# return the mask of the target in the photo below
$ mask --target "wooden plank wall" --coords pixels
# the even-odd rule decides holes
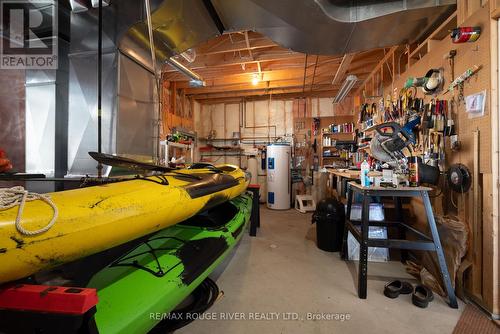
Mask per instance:
[[[500,63],[499,48],[499,24],[498,20],[500,17],[500,0],[492,0],[490,3],[491,23],[490,45],[491,61],[491,107],[493,111],[491,114],[492,122],[492,179],[488,181],[492,189],[492,227],[484,232],[488,239],[491,240],[492,249],[485,249],[487,262],[485,261],[488,266],[491,262],[491,277],[487,277],[488,282],[491,281],[492,309],[492,313],[500,317],[500,211],[500,196],[499,192],[500,184],[500,129],[499,100],[499,85],[500,81],[499,68]]]
[[[500,316],[500,232],[499,210],[500,202],[498,190],[500,185],[499,181],[500,173],[499,147],[500,143],[499,133],[500,127],[498,92],[498,82],[499,78],[498,65],[499,58],[498,51],[499,38],[498,33],[498,20],[500,16],[500,0],[458,0],[458,25],[468,25],[468,21],[480,13],[482,23],[489,28],[489,38],[490,42],[489,49],[490,58],[489,60],[490,86],[488,102],[490,103],[487,109],[491,110],[489,116],[491,136],[490,140],[491,168],[490,173],[482,174],[482,249],[482,290],[480,303],[484,305],[493,315]],[[489,18],[485,12],[487,8],[490,12]],[[480,137],[481,151],[483,142]]]
[[[454,93],[455,107],[453,111],[457,129],[462,146],[459,152],[446,151],[447,167],[453,163],[461,163],[467,166],[473,174],[473,162],[475,154],[473,147],[474,132],[479,130],[479,168],[480,182],[476,185],[480,197],[474,201],[472,188],[466,195],[451,194],[446,191],[432,202],[436,213],[456,213],[470,227],[470,250],[466,257],[472,264],[472,269],[467,273],[466,288],[470,295],[494,314],[498,314],[498,219],[493,220],[493,202],[492,137],[491,118],[492,111],[490,99],[492,92],[491,86],[492,74],[497,70],[491,66],[492,55],[490,48],[492,40],[496,40],[496,31],[491,32],[490,8],[489,4],[479,0],[458,1],[457,21],[460,26],[480,26],[483,30],[480,38],[476,43],[455,44],[447,37],[442,40],[432,41],[432,49],[393,82],[394,90],[400,91],[408,77],[421,77],[431,68],[444,68],[446,86],[452,81],[450,64],[446,56],[452,49],[458,50],[454,66],[455,78],[473,65],[482,65],[482,69],[464,86],[464,96],[487,90],[487,101],[485,115],[479,118],[469,119],[463,103],[458,103],[458,90]],[[472,225],[473,219],[472,214],[475,203],[482,203],[477,227]],[[423,216],[423,208],[420,201],[412,201],[416,220]],[[453,94],[441,95],[439,99],[452,99]],[[459,208],[455,210],[450,202],[450,195]],[[390,91],[393,83],[384,86],[384,91]],[[417,221],[423,229],[425,222]],[[424,97],[420,90],[419,97]],[[354,97],[362,99],[362,95]],[[477,232],[474,239],[473,231]],[[425,97],[428,102],[431,97]],[[499,111],[494,107],[494,113]]]

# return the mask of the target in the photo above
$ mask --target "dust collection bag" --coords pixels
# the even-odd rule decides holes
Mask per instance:
[[[467,251],[468,230],[467,225],[456,217],[448,216],[442,216],[436,215],[435,218],[449,273],[453,287],[455,287],[455,281],[457,272]],[[436,252],[422,252],[421,265],[411,261],[408,261],[407,271],[418,278],[423,284],[442,296],[446,296],[444,285],[440,271]]]

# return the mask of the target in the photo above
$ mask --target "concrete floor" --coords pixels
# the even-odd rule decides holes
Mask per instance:
[[[346,263],[340,259],[338,253],[330,253],[319,250],[313,241],[306,237],[311,234],[311,214],[301,214],[294,210],[282,211],[273,211],[261,206],[261,227],[256,238],[245,235],[226,269],[216,282],[225,295],[208,311],[215,320],[198,319],[177,333],[206,333],[411,333],[451,333],[463,309],[462,303],[459,310],[449,308],[438,295],[426,310],[418,308],[411,303],[411,295],[403,295],[393,301],[382,294],[384,285],[389,279],[402,278],[415,282],[404,270],[404,266],[399,262],[369,263],[368,297],[365,301],[358,298],[356,292],[357,262]],[[329,316],[335,320],[311,320],[308,313]],[[298,317],[298,320],[285,320],[284,312],[293,313],[288,317]],[[231,315],[238,316],[246,320],[223,320]],[[349,316],[349,320],[342,321],[338,318]],[[279,318],[278,320],[263,320],[263,316],[270,319]],[[247,320],[252,316],[261,320]]]

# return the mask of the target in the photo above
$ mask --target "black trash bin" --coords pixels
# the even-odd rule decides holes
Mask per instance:
[[[344,206],[341,202],[334,198],[329,198],[321,200],[317,205],[316,209],[312,217],[312,223],[316,223],[317,237],[317,247],[322,250],[332,252],[340,251],[342,246],[342,240],[345,223],[345,211]]]

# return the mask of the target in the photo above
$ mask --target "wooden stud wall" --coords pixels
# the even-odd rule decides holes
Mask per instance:
[[[162,85],[162,122],[163,120],[161,135],[162,138],[169,134],[174,127],[183,127],[190,130],[194,130],[194,99],[185,96],[184,89],[178,89],[175,81],[171,82],[163,80]]]
[[[487,103],[484,117],[469,120],[462,104],[454,110],[456,114],[455,121],[462,147],[459,152],[446,151],[448,166],[452,163],[462,163],[468,166],[473,173],[474,157],[473,143],[475,131],[479,131],[479,186],[463,196],[452,195],[460,208],[456,211],[472,231],[476,231],[476,238],[471,246],[481,248],[481,255],[469,253],[467,257],[473,264],[472,271],[468,277],[467,286],[470,294],[476,296],[483,305],[493,313],[500,314],[498,293],[499,275],[498,255],[500,251],[498,243],[498,203],[493,202],[494,198],[498,199],[498,166],[492,163],[492,149],[499,144],[491,145],[494,139],[491,124],[492,120],[498,120],[498,115],[492,115],[492,110],[498,113],[496,98],[491,97],[498,92],[491,84],[492,77],[497,74],[496,65],[492,66],[494,52],[492,43],[497,43],[497,31],[492,31],[490,17],[500,17],[500,0],[458,0],[456,16],[445,23],[440,35],[427,41],[425,46],[413,45],[394,48],[395,52],[387,56],[388,64],[381,67],[373,74],[373,79],[363,83],[361,89],[366,89],[371,95],[390,94],[401,89],[409,76],[423,76],[429,68],[444,67],[447,86],[452,79],[449,64],[445,57],[452,48],[457,50],[454,69],[454,77],[458,76],[473,65],[483,65],[482,70],[464,85],[464,96],[486,90],[487,94]],[[305,124],[295,133],[306,136],[311,127],[312,116],[329,117],[322,108],[317,97],[293,100],[294,132],[298,121]],[[461,26],[482,26],[482,35],[476,43],[452,44],[447,34],[448,27],[455,23]],[[256,92],[240,91],[226,93],[224,88],[217,101],[214,96],[198,94],[196,98],[201,102],[214,103],[239,103],[244,95],[248,99],[267,99],[267,96],[257,96]],[[192,120],[175,114],[177,101],[176,94],[187,88],[183,86],[178,90],[173,83],[172,95],[168,103],[163,103],[167,116],[165,129],[177,124],[189,127],[194,127]],[[350,115],[353,108],[358,109],[364,95],[359,90],[352,98],[347,97],[343,104],[331,106],[331,115]],[[273,91],[273,99],[283,99],[283,104],[293,102],[284,100],[292,95],[278,95],[295,93],[297,97],[304,96],[309,85],[295,89]],[[445,212],[449,196],[434,199],[434,208],[437,213]],[[472,226],[474,201],[482,204],[478,226]],[[209,104],[200,104],[199,113],[206,114],[213,107]],[[318,72],[314,73],[314,64],[306,69],[311,72],[309,77],[317,76],[313,84],[317,83]],[[322,118],[321,128],[333,122],[334,118]],[[333,91],[317,92],[316,96],[331,97]],[[416,213],[423,210],[421,203],[415,201],[413,206]],[[255,109],[248,114],[253,123],[255,116]],[[438,96],[441,99],[451,99],[451,94]],[[311,57],[310,63],[314,63],[317,58]],[[300,72],[303,67],[299,67],[293,69]],[[255,102],[247,106],[255,108]],[[305,110],[306,114],[302,115],[299,110]],[[473,193],[479,194],[474,200]],[[285,128],[291,127],[291,124],[286,124]],[[209,121],[199,120],[204,124]],[[319,145],[322,140],[318,135]],[[375,68],[370,66],[368,72]],[[356,115],[350,117],[357,119]],[[272,121],[267,119],[268,124]]]
[[[493,272],[499,268],[493,264],[498,260],[498,256],[493,256],[492,250],[494,246],[498,247],[498,236],[494,233],[499,229],[494,227],[493,215],[492,156],[491,101],[497,101],[491,99],[492,55],[490,48],[492,33],[496,36],[496,32],[491,31],[490,6],[477,0],[459,1],[457,12],[457,22],[462,26],[480,26],[483,30],[480,38],[476,43],[455,44],[447,37],[442,40],[433,40],[432,46],[422,58],[412,61],[410,68],[394,81],[394,89],[400,91],[408,77],[421,77],[431,68],[443,67],[447,86],[452,81],[450,64],[446,56],[452,48],[457,50],[454,67],[455,78],[474,65],[482,65],[482,69],[463,86],[465,96],[486,90],[487,96],[485,115],[479,118],[469,119],[463,103],[454,108],[453,112],[459,139],[462,145],[459,152],[446,151],[447,167],[454,163],[464,163],[474,174],[474,132],[479,132],[479,150],[478,154],[479,178],[477,189],[472,189],[462,197],[454,194],[454,201],[458,203],[458,215],[469,225],[471,241],[467,259],[472,262],[472,270],[469,275],[466,285],[469,294],[493,313],[498,314],[498,286],[498,273]],[[447,199],[442,196],[433,200],[435,213],[443,213],[447,204],[442,202]],[[482,204],[482,210],[478,210],[480,216],[477,227],[473,225],[474,205]],[[417,218],[422,217],[423,207],[421,201],[412,201]],[[438,95],[439,99],[452,99],[452,93]],[[458,88],[454,93],[456,102],[458,95]],[[385,89],[386,92],[392,88],[386,84]],[[419,225],[423,228],[426,224],[421,221]],[[419,98],[424,96],[419,89]],[[478,194],[478,198],[473,198],[474,193]],[[431,99],[426,96],[426,102]]]

